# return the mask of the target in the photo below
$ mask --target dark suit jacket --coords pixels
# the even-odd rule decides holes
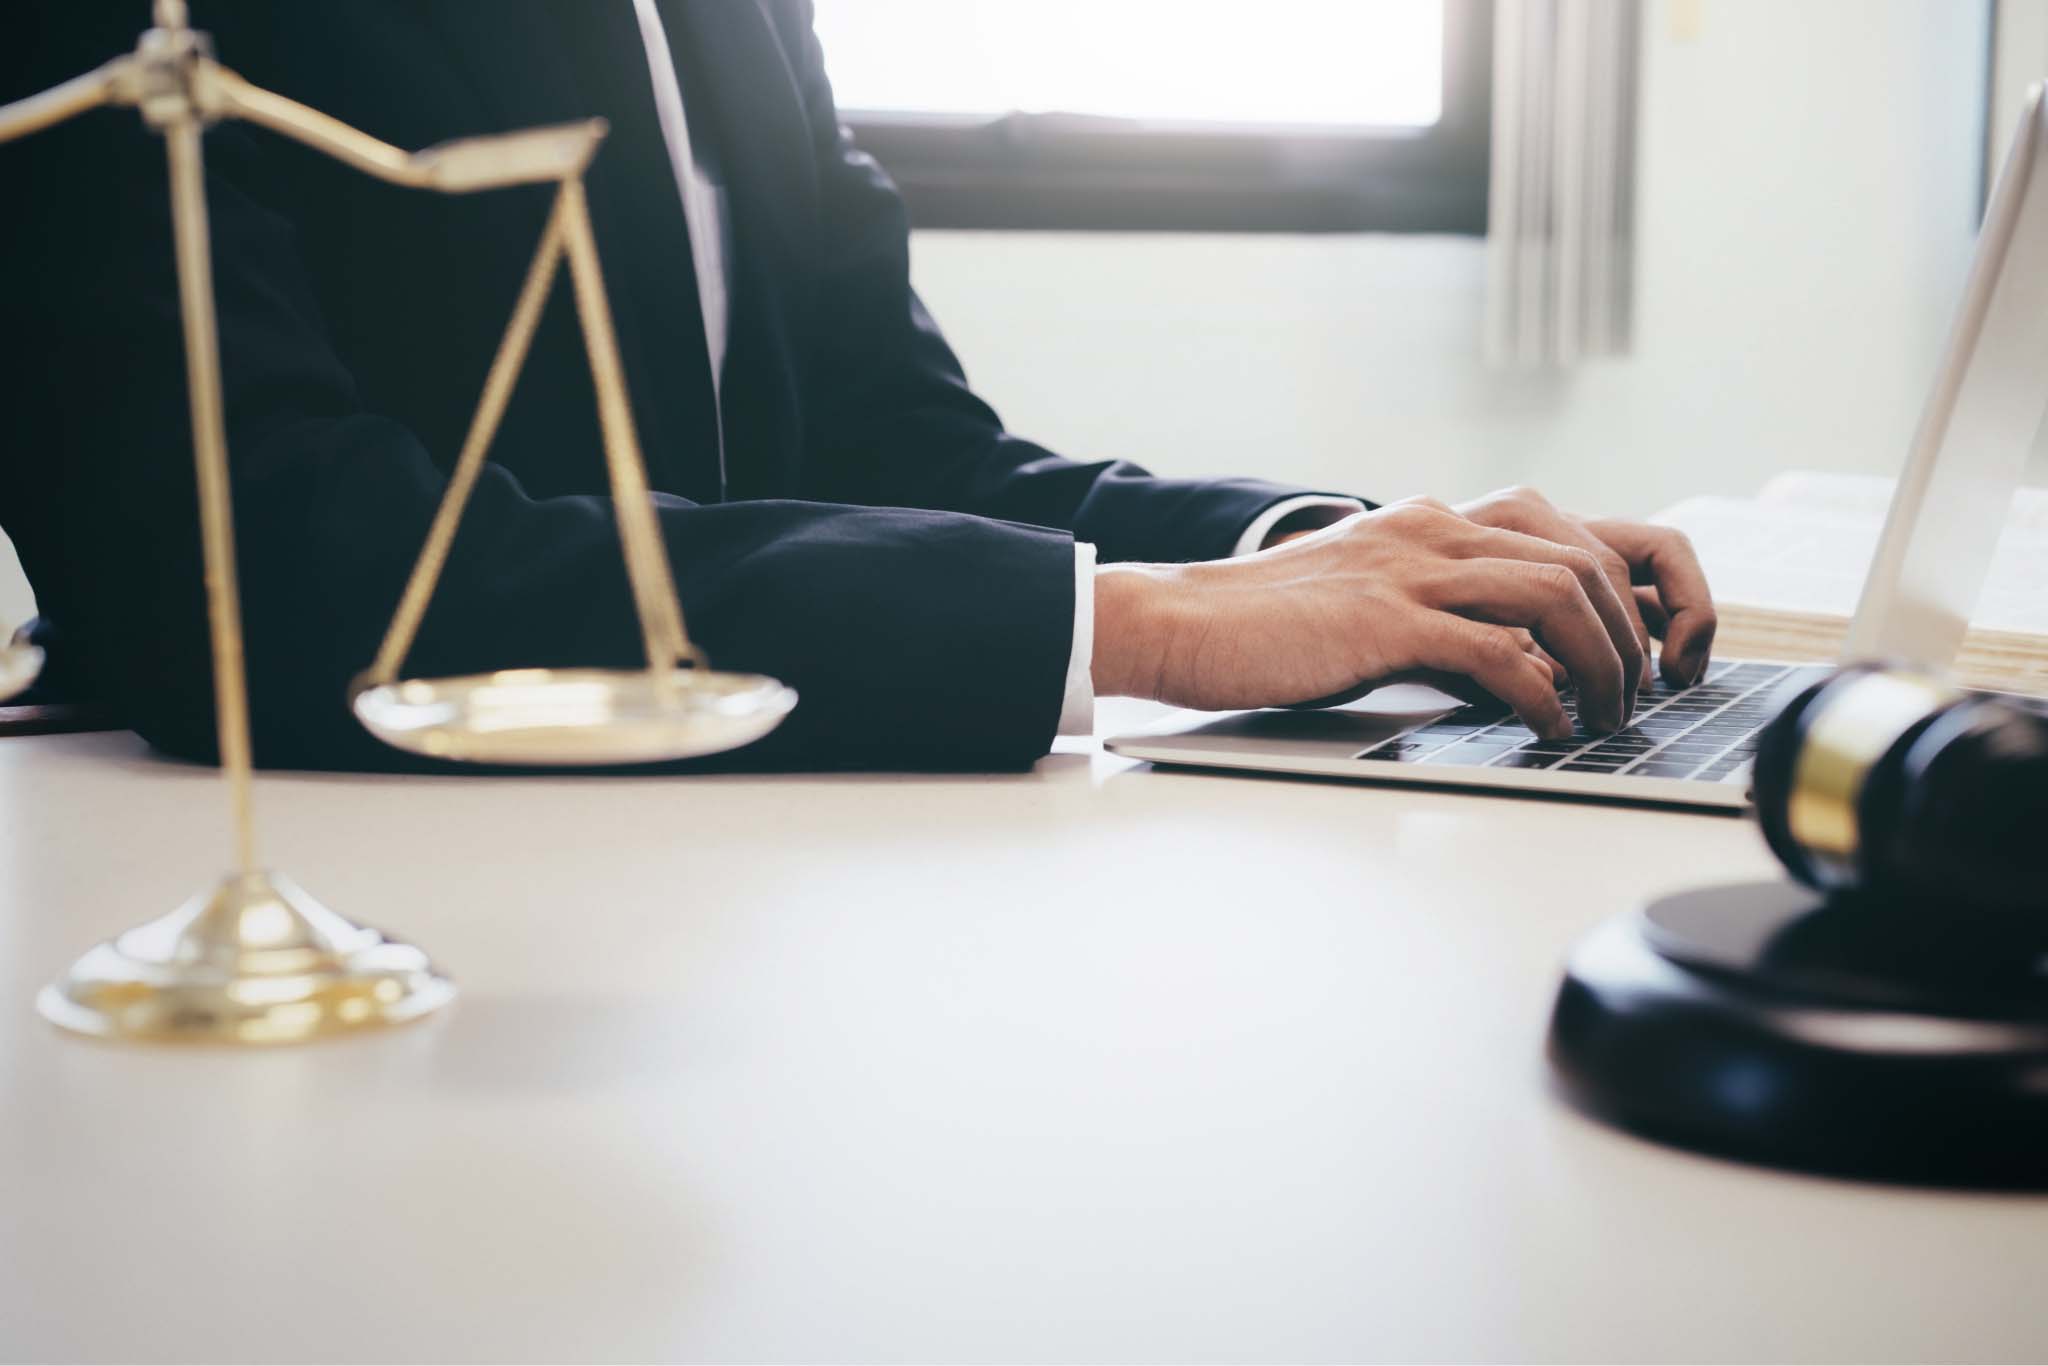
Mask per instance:
[[[1259,510],[1299,490],[1251,481],[1167,481],[1126,463],[1073,463],[1008,434],[979,398],[907,282],[907,219],[888,178],[841,134],[804,0],[662,0],[698,153],[728,185],[733,236],[730,344],[722,398],[730,488],[719,502],[712,392],[684,222],[628,0],[355,0],[339,5],[193,0],[194,24],[213,32],[221,60],[246,76],[404,147],[600,114],[612,123],[588,184],[633,403],[691,630],[718,666],[778,675],[801,691],[799,709],[748,761],[827,766],[1017,766],[1045,752],[1055,726],[1073,628],[1073,537],[1095,541],[1105,560],[1220,557]],[[370,660],[423,536],[549,205],[547,188],[454,197],[388,188],[263,131],[230,123],[205,139],[257,755],[267,765],[388,767],[399,760],[355,725],[344,684]],[[104,110],[0,151],[4,327],[17,357],[1,376],[0,510],[70,666],[152,741],[176,753],[212,754],[211,693],[162,147],[132,110]],[[528,665],[637,664],[640,648],[603,475],[588,368],[564,283],[553,300],[408,668],[416,676]],[[14,99],[130,48],[147,6],[54,0],[9,12],[19,43],[0,56],[0,99]]]

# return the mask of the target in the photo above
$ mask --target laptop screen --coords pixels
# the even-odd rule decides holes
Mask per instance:
[[[2048,411],[2048,165],[2043,85],[2031,91],[1988,208],[1959,311],[1891,507],[1844,649],[1845,658],[1897,660],[1944,672],[1953,663],[1984,582],[2035,435]]]

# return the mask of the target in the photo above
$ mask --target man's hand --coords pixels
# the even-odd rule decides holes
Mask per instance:
[[[1420,679],[1465,695],[1479,690],[1511,705],[1538,734],[1558,737],[1571,731],[1556,692],[1567,677],[1578,686],[1582,721],[1591,729],[1614,729],[1625,723],[1647,669],[1649,626],[1664,634],[1663,672],[1676,683],[1693,681],[1705,667],[1715,626],[1711,599],[1693,552],[1679,533],[1636,523],[1573,520],[1531,492],[1516,490],[1455,509],[1431,500],[1414,500],[1352,517],[1241,559],[1183,565],[1111,565],[1096,580],[1094,679],[1098,693],[1143,696],[1207,710],[1336,702],[1403,679]]]
[[[1706,579],[1685,536],[1673,529],[1613,519],[1580,520],[1558,510],[1533,489],[1515,487],[1458,506],[1457,512],[1482,525],[1504,528],[1579,547],[1593,554],[1626,607],[1645,654],[1644,684],[1650,681],[1647,655],[1652,634],[1665,641],[1660,663],[1665,679],[1676,686],[1697,683],[1708,663],[1716,622]]]

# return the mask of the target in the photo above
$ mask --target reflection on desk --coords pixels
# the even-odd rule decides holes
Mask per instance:
[[[161,908],[218,870],[218,781],[113,734],[0,741],[0,1347],[9,1358],[402,1359],[2026,1358],[2048,1353],[2037,1289],[2048,1276],[2048,1202],[1876,1189],[1777,1174],[1660,1149],[1598,1127],[1552,1099],[1540,1052],[1559,961],[1579,933],[1646,894],[1703,880],[1769,875],[1774,865],[1748,825],[1681,814],[1146,770],[1077,746],[1024,775],[531,779],[280,775],[258,792],[275,855],[343,912],[429,942],[465,990],[447,1018],[369,1038],[268,1053],[132,1051],[59,1037],[32,1014],[32,991],[83,947]],[[1105,734],[1143,719],[1105,704]]]

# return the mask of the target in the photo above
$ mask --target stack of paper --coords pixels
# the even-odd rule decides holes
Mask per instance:
[[[1835,658],[1859,598],[1891,498],[1893,481],[1884,478],[1798,472],[1774,478],[1755,498],[1702,497],[1686,500],[1652,519],[1687,532],[1699,553],[1716,597],[1721,623],[1716,652],[1732,656],[1824,662]],[[1954,672],[1971,685],[2048,695],[2048,489],[2019,490]]]

